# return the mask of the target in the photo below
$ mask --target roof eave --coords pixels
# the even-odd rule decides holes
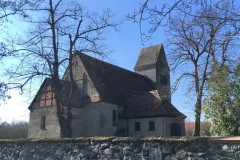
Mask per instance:
[[[176,118],[180,119],[184,119],[188,116],[183,115],[185,116],[180,116],[166,115],[154,115],[152,116],[120,116],[120,118],[134,119],[137,118],[149,118],[164,117]]]

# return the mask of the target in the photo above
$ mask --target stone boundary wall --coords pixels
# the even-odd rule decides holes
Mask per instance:
[[[99,160],[97,159],[106,160],[177,160],[183,160],[228,159],[240,159],[240,144],[217,144],[209,142],[207,138],[192,138],[184,137],[180,138],[162,137],[135,137],[137,138],[129,137],[91,137],[87,138],[67,139],[34,139],[22,140],[24,139],[16,140],[0,140],[0,159],[3,160],[65,160]]]

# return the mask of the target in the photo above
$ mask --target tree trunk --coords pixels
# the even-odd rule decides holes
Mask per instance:
[[[58,57],[59,56],[58,47],[56,30],[55,11],[52,0],[49,0],[50,10],[49,9],[51,20],[49,23],[51,27],[52,37],[52,45],[54,54],[53,73],[52,75],[53,83],[54,90],[56,103],[57,109],[57,115],[59,122],[60,127],[61,137],[72,137],[71,123],[71,119],[69,115],[69,112],[68,107],[65,103],[62,97],[62,91],[63,87],[60,81],[59,76],[59,65],[60,65]]]
[[[236,126],[234,130],[234,136],[238,136],[239,135],[238,126]]]
[[[61,84],[59,79],[57,79],[53,78],[53,84],[55,92],[55,96],[57,111],[57,115],[59,122],[60,127],[61,137],[68,137],[68,138],[72,137],[71,120],[72,119],[69,113],[68,108],[67,106],[64,106],[64,103],[62,97],[62,90],[63,86]]]
[[[193,136],[200,136],[200,126],[201,124],[200,125],[201,121],[200,123],[201,115],[201,111],[202,105],[201,100],[202,99],[198,98],[196,103],[195,106],[195,126]]]
[[[67,118],[63,117],[65,118],[61,118],[60,117],[59,122],[61,129],[61,137],[66,138],[71,138],[72,136],[71,120],[70,118]]]

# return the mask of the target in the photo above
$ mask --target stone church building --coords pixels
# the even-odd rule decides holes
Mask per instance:
[[[72,125],[73,137],[90,136],[180,136],[185,135],[184,120],[186,116],[176,109],[171,103],[170,72],[164,49],[162,44],[144,48],[142,48],[139,55],[133,72],[78,52],[75,54],[72,65],[73,69],[73,76],[78,86],[79,96],[73,100],[68,96],[68,85],[70,84],[69,69],[67,68],[62,79],[65,87],[65,98],[72,102],[73,106],[71,111],[72,115]],[[57,138],[61,137],[59,124],[56,112],[56,103],[54,97],[54,92],[51,86],[51,79],[46,78],[29,107],[30,115],[28,138]]]

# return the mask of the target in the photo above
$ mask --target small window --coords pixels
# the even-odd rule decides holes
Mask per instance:
[[[117,125],[117,118],[116,114],[117,114],[116,110],[113,110],[112,115],[112,125],[115,126]]]
[[[149,123],[149,131],[154,131],[155,129],[155,122],[151,121]]]
[[[141,129],[141,123],[139,122],[135,122],[135,131],[140,131]]]
[[[46,117],[47,116],[43,115],[41,117],[41,124],[40,125],[41,129],[46,129]]]

